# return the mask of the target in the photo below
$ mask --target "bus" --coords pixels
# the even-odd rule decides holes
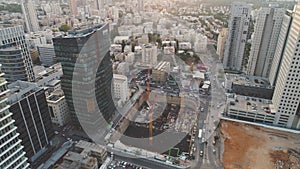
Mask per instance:
[[[202,129],[199,129],[198,138],[199,139],[201,139],[202,135]]]

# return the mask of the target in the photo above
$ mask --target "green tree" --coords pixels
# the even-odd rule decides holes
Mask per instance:
[[[72,28],[67,24],[62,24],[59,29],[61,31],[66,32]]]
[[[135,52],[135,45],[136,47],[135,43],[132,43],[131,46],[131,51],[134,52]]]

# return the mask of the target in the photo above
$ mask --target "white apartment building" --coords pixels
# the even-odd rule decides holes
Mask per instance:
[[[275,52],[282,23],[285,10],[281,8],[268,7],[264,7],[259,10],[256,20],[255,25],[253,37],[247,69],[247,75],[253,76],[268,77],[270,73],[271,68],[273,59]]]
[[[293,18],[292,15],[292,11],[286,11],[285,15],[284,15],[282,23],[281,28],[279,35],[275,53],[274,55],[270,73],[268,79],[269,77],[270,84],[273,86],[275,86],[277,80],[279,69],[280,68],[283,55],[285,47],[286,47],[286,42],[290,28],[291,23]]]
[[[150,45],[143,45],[142,48],[142,64],[145,64],[151,66],[149,67],[153,67],[156,66],[157,62],[157,46],[149,44]]]
[[[129,64],[127,65],[130,65],[134,64],[135,56],[136,55],[132,52],[130,52],[126,54],[125,57],[125,62]]]
[[[272,100],[276,110],[276,123],[284,127],[300,129],[300,87],[299,89],[300,83],[300,23],[300,1],[298,1],[293,15],[293,19],[290,30],[287,40],[285,49],[283,54],[282,61],[279,71],[278,77],[275,88],[274,94]]]
[[[64,94],[62,90],[57,90],[53,92],[52,91],[51,95],[47,97],[47,102],[49,109],[51,119],[52,123],[62,126],[66,124],[70,119],[70,117],[67,104],[65,98]]]
[[[128,84],[128,80],[126,76],[117,74],[113,74],[113,75],[114,97],[115,99],[119,99],[119,100],[121,103],[122,104],[126,102],[129,98],[129,91]]]
[[[224,68],[227,69],[241,71],[244,58],[245,44],[246,46],[248,31],[250,17],[251,7],[245,3],[241,3],[235,2],[231,4],[231,12],[229,21],[228,26],[228,36],[225,47],[225,51],[223,61]]]
[[[12,119],[12,114],[9,110],[10,106],[7,103],[7,93],[10,93],[9,92],[5,78],[3,78],[4,73],[0,70],[0,85],[1,90],[0,101],[0,114],[1,118],[0,129],[1,136],[0,134],[1,141],[0,145],[1,149],[0,164],[0,168],[21,168],[25,169],[29,168],[29,163],[27,162],[28,158],[25,157],[26,153],[24,151],[24,146],[20,143],[23,141],[19,139],[20,135],[17,131],[17,127],[14,125],[16,120]],[[1,63],[0,65],[0,69],[1,69]]]
[[[217,43],[217,54],[219,55],[219,59],[222,60],[224,56],[225,46],[226,41],[228,34],[228,28],[223,28],[221,32],[219,33]]]

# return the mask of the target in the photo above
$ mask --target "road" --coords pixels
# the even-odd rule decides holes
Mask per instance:
[[[206,167],[218,169],[223,167],[222,166],[219,157],[217,159],[215,154],[220,153],[218,152],[212,152],[216,149],[217,149],[216,145],[212,144],[214,139],[216,126],[217,125],[219,121],[220,113],[224,110],[225,104],[225,91],[223,87],[222,88],[222,83],[225,79],[219,78],[219,71],[222,70],[222,65],[218,60],[218,59],[213,57],[209,52],[208,54],[200,55],[200,58],[207,67],[209,68],[210,74],[209,76],[211,81],[211,94],[208,98],[207,96],[208,101],[205,107],[207,110],[208,114],[205,121],[206,121],[205,126],[205,134],[204,132],[206,143],[204,148],[205,158],[207,158],[203,161],[204,167]]]

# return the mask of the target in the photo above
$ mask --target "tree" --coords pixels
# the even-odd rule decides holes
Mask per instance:
[[[69,25],[67,24],[62,24],[59,29],[61,31],[66,32],[71,29]]]
[[[122,53],[123,53],[126,45],[125,40],[122,40],[122,44],[121,42],[122,48]]]
[[[135,43],[132,43],[131,46],[131,51],[134,52],[135,52]]]

